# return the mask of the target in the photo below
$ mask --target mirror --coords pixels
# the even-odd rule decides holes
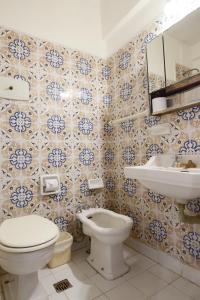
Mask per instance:
[[[166,73],[166,81],[167,85],[175,83],[190,77],[199,73],[200,71],[200,9],[198,9],[173,26],[163,34],[164,40],[165,57]]]
[[[167,113],[200,104],[200,9],[197,10],[188,15],[182,20],[171,27],[162,34],[153,39],[147,46],[148,79],[150,99],[150,107],[152,115],[157,115]]]
[[[165,75],[164,60],[164,56],[163,39],[162,35],[157,36],[152,42],[148,44],[147,49],[148,70],[148,72],[149,92],[152,93],[152,92],[160,89],[165,87]]]

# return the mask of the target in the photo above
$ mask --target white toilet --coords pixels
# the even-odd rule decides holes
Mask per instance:
[[[48,299],[47,295],[39,284],[38,277],[38,270],[44,267],[50,260],[53,254],[54,245],[59,236],[59,232],[58,228],[54,223],[47,219],[36,215],[30,215],[26,216],[20,217],[5,220],[0,226],[0,264],[3,269],[9,273],[16,275],[14,281],[9,289],[14,291],[14,296],[9,294],[9,291],[5,291],[8,299],[23,300],[28,300],[37,299],[44,300]]]
[[[77,214],[78,219],[82,222],[83,226],[83,232],[87,235],[91,237],[91,252],[87,260],[89,264],[107,279],[111,280],[116,278],[126,273],[129,269],[127,265],[125,264],[123,256],[123,243],[129,236],[133,223],[132,219],[126,216],[105,209],[99,208],[91,208],[87,210],[84,210],[80,213]]]

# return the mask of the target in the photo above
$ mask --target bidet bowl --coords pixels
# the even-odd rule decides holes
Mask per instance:
[[[77,216],[83,225],[83,232],[91,237],[91,249],[89,257],[87,259],[88,263],[95,269],[103,276],[107,279],[112,280],[128,272],[129,268],[124,261],[123,252],[123,243],[128,237],[130,233],[133,223],[132,219],[126,216],[118,214],[109,210],[104,209],[100,208],[94,208],[83,211],[77,215]]]
[[[102,228],[98,230],[94,229],[92,224],[90,227],[88,224],[84,224],[83,222],[83,230],[84,234],[94,237],[98,240],[106,244],[108,244],[112,245],[121,243],[129,237],[130,231],[132,227],[132,222],[129,223],[124,225],[124,227],[120,229],[106,228]]]
[[[78,218],[79,218],[83,225],[83,232],[87,235],[94,237],[98,240],[104,243],[112,245],[121,243],[129,236],[130,232],[133,222],[131,218],[127,216],[123,215],[104,209],[99,208],[97,209],[90,209],[78,214]]]

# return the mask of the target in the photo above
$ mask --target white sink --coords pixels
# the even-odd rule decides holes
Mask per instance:
[[[147,188],[155,192],[171,197],[176,198],[176,201],[180,203],[186,203],[190,199],[194,199],[200,197],[200,168],[192,168],[188,169],[178,168],[173,167],[175,160],[175,155],[161,155],[152,157],[145,165],[141,166],[133,167],[135,166],[125,167],[125,176],[128,178],[136,179]]]

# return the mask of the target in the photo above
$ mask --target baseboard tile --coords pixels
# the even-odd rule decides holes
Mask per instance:
[[[132,239],[134,238],[129,238],[125,243],[130,247],[148,257],[156,262],[172,271],[176,272],[177,273],[183,277],[200,286],[200,270],[198,270],[188,265],[184,264],[177,259],[161,251],[150,247],[137,240]]]

